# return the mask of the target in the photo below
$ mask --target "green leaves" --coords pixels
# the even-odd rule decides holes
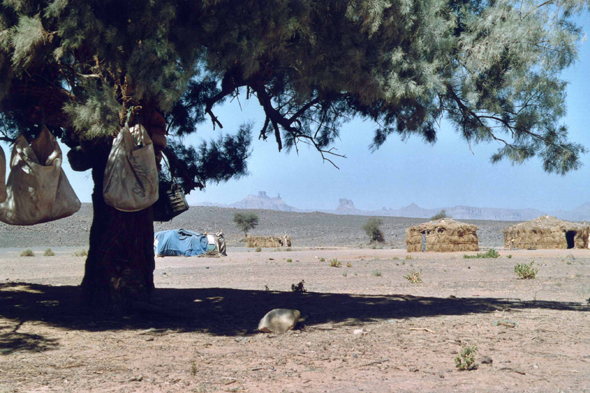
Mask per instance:
[[[38,14],[34,17],[25,16],[21,18],[12,35],[11,44],[13,48],[12,58],[12,62],[23,67],[27,67],[35,59],[37,50],[42,46],[46,38],[46,35],[42,25],[41,19]]]
[[[178,1],[55,0],[48,2],[5,0],[0,7],[0,94],[6,123],[24,130],[34,128],[41,118],[56,129],[71,128],[84,140],[115,133],[129,105],[163,112],[171,135],[182,136],[195,132],[198,124],[208,119],[220,127],[224,121],[215,117],[215,106],[238,94],[257,100],[265,111],[265,123],[256,125],[263,140],[271,134],[280,148],[297,149],[299,143],[311,144],[328,161],[343,124],[356,116],[378,123],[371,149],[378,149],[394,133],[403,139],[415,135],[432,144],[437,139],[438,121],[445,115],[468,143],[498,142],[502,145],[491,161],[506,159],[518,164],[539,155],[545,170],[562,174],[579,167],[583,147],[567,140],[567,129],[560,122],[565,112],[565,85],[558,73],[575,61],[582,31],[571,22],[571,12],[578,9],[576,3],[563,3],[563,8],[532,0],[495,2],[430,0],[330,0]],[[244,172],[248,153],[223,139],[181,154],[210,169],[186,165],[188,189],[204,185],[216,166],[234,168],[236,176]],[[31,82],[40,89],[61,89],[60,102],[51,103],[30,93]],[[241,129],[235,137],[243,146],[249,146],[250,126]],[[23,96],[6,99],[9,87]],[[38,108],[42,114],[29,115],[30,108]],[[57,111],[59,116],[48,119],[47,113]],[[232,159],[223,151],[235,151]]]

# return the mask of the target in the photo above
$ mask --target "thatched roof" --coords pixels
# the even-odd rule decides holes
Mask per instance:
[[[561,220],[553,216],[545,215],[532,220],[514,225],[504,229],[503,232],[504,233],[512,232],[529,231],[536,229],[540,229],[551,230],[559,229],[563,231],[576,230],[582,230],[589,226],[579,223],[577,223]]]
[[[450,218],[444,218],[442,219],[428,222],[417,225],[411,227],[406,230],[407,233],[412,232],[422,232],[439,228],[449,231],[452,231],[460,229],[468,231],[477,231],[479,228],[475,225],[464,223],[454,220]]]

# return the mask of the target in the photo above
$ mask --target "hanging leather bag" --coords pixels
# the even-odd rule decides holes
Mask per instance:
[[[143,125],[137,125],[131,128],[126,124],[115,139],[109,155],[104,175],[103,194],[106,203],[120,211],[133,212],[142,210],[154,204],[158,199],[158,174],[153,144]]]
[[[171,178],[171,182],[163,181],[160,182],[160,190],[159,188],[160,197],[154,206],[154,221],[163,222],[170,221],[175,217],[188,210],[189,208],[184,192],[178,184],[164,155],[163,156],[163,160],[168,169]]]
[[[62,152],[55,138],[44,126],[42,131],[38,138],[29,145],[23,135],[19,136],[12,151],[10,166],[11,170],[6,185],[6,200],[0,204],[0,221],[14,225],[31,225],[55,220],[72,215],[80,209],[81,204],[67,178],[62,168]]]

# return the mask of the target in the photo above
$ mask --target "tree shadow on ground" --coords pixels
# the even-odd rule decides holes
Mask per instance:
[[[93,331],[139,329],[173,329],[179,331],[194,331],[227,336],[253,334],[261,317],[273,308],[290,308],[300,310],[305,318],[305,326],[321,325],[326,323],[356,325],[379,320],[487,313],[499,310],[544,309],[570,311],[590,312],[590,307],[574,302],[544,301],[522,301],[518,299],[494,298],[444,298],[403,295],[361,295],[307,292],[303,293],[214,288],[193,289],[165,288],[156,289],[154,299],[159,308],[149,309],[123,316],[94,313],[82,307],[79,301],[81,292],[78,286],[55,286],[20,283],[0,284],[0,316],[16,325],[28,321],[41,321],[48,325],[67,329]],[[28,337],[0,330],[0,350],[32,349],[47,350],[56,344],[41,337]]]

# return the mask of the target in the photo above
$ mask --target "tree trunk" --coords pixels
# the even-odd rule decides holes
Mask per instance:
[[[92,173],[94,188],[92,197],[94,214],[90,234],[90,246],[85,268],[85,273],[82,283],[83,299],[87,305],[95,309],[121,311],[134,301],[149,302],[154,289],[153,276],[155,265],[153,246],[154,236],[152,208],[130,213],[119,211],[106,204],[102,193],[104,173],[110,148],[95,146],[91,154],[93,164]]]

